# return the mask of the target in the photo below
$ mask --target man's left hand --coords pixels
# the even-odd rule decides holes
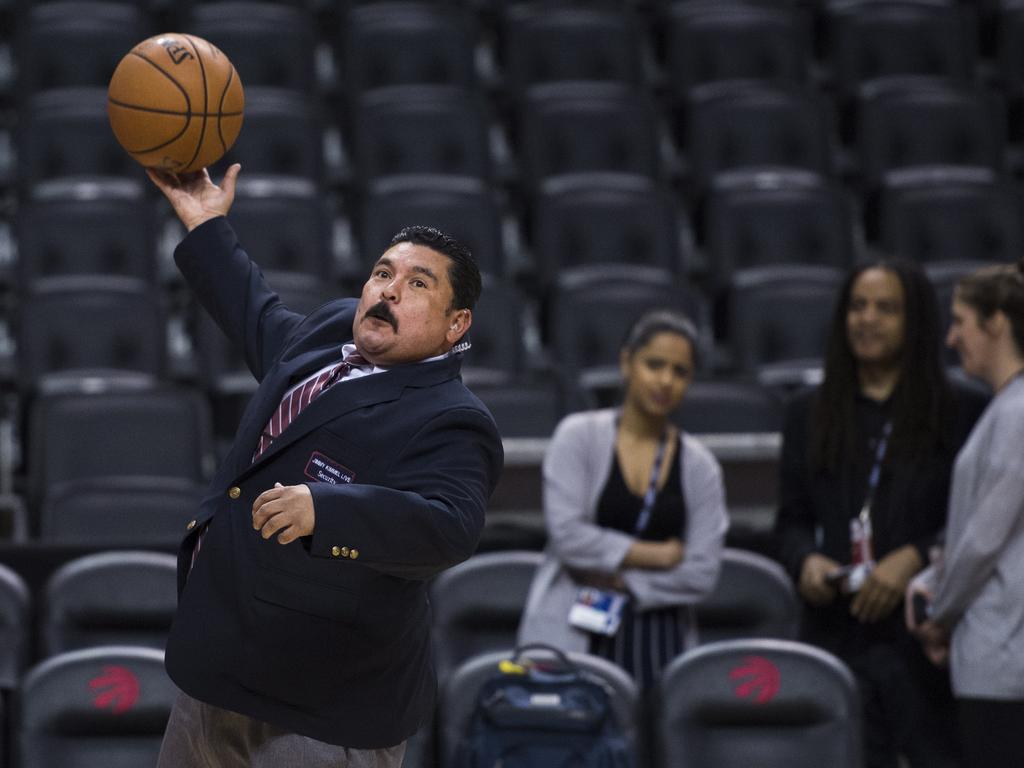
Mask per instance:
[[[871,623],[876,622],[888,616],[899,603],[910,580],[922,567],[921,559],[915,547],[908,545],[888,554],[877,563],[852,602],[850,608],[852,615],[862,622]]]
[[[253,505],[253,528],[261,532],[263,539],[269,539],[276,534],[279,544],[288,544],[303,536],[312,535],[315,523],[315,514],[311,492],[305,484],[286,486],[276,482],[274,488],[265,491],[256,498]]]

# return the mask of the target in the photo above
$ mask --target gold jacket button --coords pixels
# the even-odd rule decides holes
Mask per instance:
[[[347,546],[343,546],[342,548],[341,546],[340,552],[341,556],[347,558],[350,556],[350,550]]]
[[[197,524],[197,520],[193,518],[187,525],[187,530],[191,531],[195,528]]]
[[[354,548],[352,549],[351,549],[349,557],[352,559],[357,559],[359,555],[359,550]]]
[[[331,552],[332,556],[337,557],[341,555],[342,553],[342,549],[337,546],[333,546],[331,550]]]
[[[232,486],[228,491],[228,496],[232,499],[238,499],[241,494],[241,489],[237,486]]]

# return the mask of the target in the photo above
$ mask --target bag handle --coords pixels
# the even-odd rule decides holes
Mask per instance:
[[[526,652],[530,651],[539,650],[547,652],[554,656],[559,668],[569,672],[579,672],[578,665],[571,660],[565,651],[555,646],[540,642],[532,642],[516,646],[513,652],[513,660],[517,663],[521,663],[525,660]]]
[[[565,651],[555,646],[540,642],[531,642],[516,646],[513,652],[514,659],[518,660],[522,657],[525,651],[532,650],[541,650],[548,651],[566,665],[572,664]]]

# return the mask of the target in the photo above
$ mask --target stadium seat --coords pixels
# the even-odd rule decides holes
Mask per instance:
[[[561,7],[542,2],[527,2],[508,5],[503,10],[502,23],[503,59],[506,87],[512,100],[518,100],[531,85],[563,81],[612,81],[638,86],[643,82],[642,32],[629,6],[608,4],[602,6],[568,5]]]
[[[776,393],[754,381],[713,379],[707,380],[699,379],[692,382],[687,390],[682,404],[674,416],[674,422],[690,434],[744,433],[767,433],[778,432],[782,426],[782,404]]]
[[[455,86],[414,85],[379,88],[362,93],[356,108],[354,132],[354,163],[358,182],[365,187],[373,179],[388,175],[430,173],[489,178],[491,173],[486,117],[483,103],[477,95]]]
[[[361,243],[362,262],[367,266],[388,248],[391,238],[402,228],[413,223],[433,226],[453,236],[468,247],[475,257],[481,272],[505,277],[507,269],[503,248],[499,207],[494,193],[489,184],[480,178],[442,174],[411,174],[386,176],[371,180],[362,198]]]
[[[354,103],[363,92],[371,89],[399,85],[445,85],[471,89],[475,86],[474,55],[474,30],[471,17],[465,10],[454,4],[386,0],[379,2],[352,5],[343,17],[344,26],[336,36],[343,84]]]
[[[469,383],[473,392],[486,406],[491,413],[503,438],[549,438],[553,432],[563,411],[560,390],[553,378],[547,379],[539,377],[535,380],[513,380],[507,383]]]
[[[987,169],[930,167],[920,171],[913,169],[888,174],[881,193],[880,212],[880,240],[887,251],[921,263],[950,261],[1015,262],[1024,251],[1024,201],[1017,185],[993,180]]]
[[[718,174],[706,201],[704,230],[708,267],[717,286],[725,285],[736,269],[787,263],[825,265],[845,268],[853,263],[856,243],[854,208],[848,192],[840,185],[812,172],[797,171],[737,172]]]
[[[433,607],[433,637],[434,657],[439,679],[442,683],[463,662],[481,653],[512,647],[515,643],[519,622],[534,575],[543,558],[542,553],[530,551],[501,551],[475,555],[468,560],[439,574],[430,585],[430,600]]]
[[[30,670],[23,680],[17,695],[12,725],[15,768],[133,768],[155,765],[167,719],[177,690],[164,671],[163,653],[155,649],[124,646],[106,646],[65,653],[45,660]]]
[[[822,650],[792,641],[772,639],[725,640],[700,646],[676,658],[661,674],[656,723],[656,765],[662,768],[746,768],[755,765],[765,768],[815,768],[826,765],[832,768],[861,768],[861,722],[854,678],[842,662]]]
[[[0,695],[14,690],[30,660],[31,640],[30,630],[31,624],[31,596],[27,585],[21,576],[6,565],[0,564]],[[3,733],[2,720],[0,720],[0,733]]]
[[[311,179],[302,177],[286,178],[250,177],[245,173],[240,177],[230,215],[231,223],[243,247],[255,263],[265,272],[306,273],[328,283],[335,275],[336,269],[333,261],[330,213],[321,192]]]
[[[743,168],[784,168],[810,170],[827,176],[831,173],[835,134],[832,115],[824,101],[815,94],[800,87],[780,83],[723,81],[704,84],[691,89],[687,97],[685,127],[682,143],[689,167],[691,185],[697,197],[707,190],[717,173]]]
[[[68,562],[52,573],[46,584],[39,616],[42,653],[47,657],[70,651],[108,645],[143,646],[163,650],[177,603],[177,557],[168,553],[137,550],[118,550],[87,555]]]
[[[151,199],[144,195],[144,188],[138,180],[102,178],[90,180],[54,180],[36,185],[20,207],[18,219],[18,272],[20,285],[27,286],[33,279],[70,274],[105,274],[132,277],[153,283],[157,272],[155,210]]]
[[[666,176],[659,154],[657,119],[653,106],[639,91],[621,83],[565,82],[536,85],[528,88],[519,110],[520,155],[523,177],[528,189],[536,189],[544,178],[558,174],[598,171],[643,174],[655,179]]]
[[[856,131],[862,185],[867,191],[876,190],[883,184],[886,172],[916,166],[939,165],[970,166],[990,169],[995,174],[1002,173],[1005,163],[1005,109],[1002,99],[995,93],[953,81],[918,77],[878,79],[865,85],[859,96]]]
[[[855,97],[861,85],[872,80],[889,76],[918,75],[956,79],[966,82],[973,79],[976,56],[976,18],[969,4],[950,2],[922,2],[918,0],[833,0],[824,6],[822,39],[828,68],[841,99],[848,101]]]
[[[1020,116],[1024,113],[1024,4],[1016,0],[990,0],[996,7],[992,15],[995,41],[994,59],[996,66],[999,85],[1007,100],[1010,117],[1010,140],[1019,143],[1024,137],[1024,126]]]
[[[196,302],[189,307],[189,324],[195,344],[197,364],[201,385],[212,401],[213,427],[217,456],[222,457],[230,446],[244,410],[256,388],[258,383],[246,364],[242,352],[235,348],[209,315]],[[338,297],[322,279],[305,273],[266,272],[264,276],[286,306],[298,312],[308,313],[324,302]]]
[[[140,4],[120,2],[98,2],[87,0],[64,0],[60,2],[28,3],[19,13],[19,32],[16,47],[19,92],[23,97],[46,89],[87,86],[106,87],[117,64],[135,45],[156,32],[146,11]]]
[[[702,644],[733,639],[767,637],[793,640],[797,638],[800,610],[800,604],[791,580],[784,570],[777,562],[757,553],[733,548],[725,548],[722,553],[721,571],[714,590],[695,606],[698,642]]]
[[[210,441],[210,414],[206,401],[198,391],[165,385],[152,385],[135,388],[109,387],[97,392],[68,392],[36,396],[31,402],[28,423],[27,469],[30,505],[36,510],[50,494],[60,494],[62,483],[95,482],[97,478],[136,476],[177,478],[202,484],[212,473],[212,451]]]
[[[951,320],[952,302],[957,281],[983,267],[992,266],[994,262],[950,260],[924,263],[923,267],[936,293],[938,303],[940,328],[944,336],[948,330]],[[942,351],[943,360],[948,368],[958,367],[961,361],[957,352],[943,344]],[[975,380],[974,384],[981,383]]]
[[[204,491],[204,486],[188,478],[140,475],[136,476],[88,478],[57,486],[45,495],[40,513],[39,539],[52,544],[104,546],[142,545],[175,548],[181,539],[184,527],[193,516]]]
[[[318,101],[301,91],[261,86],[245,87],[245,107],[244,126],[235,144],[209,171],[218,179],[230,164],[239,162],[243,164],[247,176],[262,175],[304,177],[319,185],[325,178],[323,120]]]
[[[683,283],[661,269],[615,264],[597,264],[563,273],[556,284],[549,310],[548,322],[550,342],[554,358],[559,361],[559,374],[569,410],[585,404],[610,404],[621,383],[619,351],[629,327],[644,311],[659,308],[673,309],[689,315],[697,324],[699,333],[703,331],[706,312],[699,297]],[[698,341],[698,355],[704,352],[705,339]]]
[[[228,394],[240,392],[250,396],[255,390],[257,382],[245,362],[241,351],[235,349],[207,312],[196,302],[191,307],[191,319],[192,332],[195,339],[200,372],[205,386],[211,392]],[[306,273],[272,272],[267,271],[264,276],[271,288],[277,292],[284,305],[297,312],[308,313],[321,304],[338,297],[319,279]]]
[[[453,761],[459,744],[467,730],[480,688],[490,677],[498,672],[498,663],[513,656],[509,650],[489,652],[472,657],[454,670],[441,690],[438,710],[439,760],[442,766],[456,765]],[[635,684],[631,677],[620,668],[605,659],[590,655],[570,653],[568,658],[580,667],[593,679],[600,681],[609,692],[612,710],[626,740],[635,762],[643,752],[645,745],[639,718],[640,697]],[[536,658],[544,658],[542,653]]]
[[[774,6],[733,2],[711,3],[682,3],[669,4],[665,35],[666,74],[670,91],[680,100],[694,86],[713,81],[755,79],[800,84],[807,81],[810,63],[809,25],[794,5],[779,4]]]
[[[598,263],[616,263],[657,267],[675,275],[683,272],[682,239],[688,230],[683,213],[679,210],[669,192],[648,176],[618,173],[574,173],[545,178],[533,200],[533,250],[538,273],[544,286],[550,286],[560,272],[580,266]]]
[[[523,372],[523,357],[524,312],[522,298],[517,289],[510,282],[485,274],[483,278],[483,298],[473,310],[472,326],[468,336],[473,346],[466,352],[461,374],[470,387],[484,383],[507,384]]]
[[[315,58],[316,31],[312,11],[276,2],[230,1],[195,3],[190,10],[186,30],[213,43],[227,56],[234,66],[246,91],[253,86],[280,88],[303,92],[314,97],[318,92]]]
[[[22,188],[26,190],[39,181],[71,176],[109,176],[138,178],[140,167],[130,155],[119,146],[110,127],[106,109],[106,87],[79,87],[54,89],[37,92],[28,97],[27,105],[21,110],[18,130],[17,177]]]
[[[844,272],[833,267],[781,265],[742,270],[734,272],[729,293],[729,341],[734,353],[737,368],[742,372],[755,375],[764,385],[786,387],[815,383],[820,373],[836,295]]]
[[[136,371],[158,376],[163,372],[165,364],[165,326],[155,287],[136,278],[107,275],[72,275],[38,279],[28,286],[20,306],[17,332],[21,382],[27,387],[36,385],[42,377],[56,373],[85,373],[100,370]]]

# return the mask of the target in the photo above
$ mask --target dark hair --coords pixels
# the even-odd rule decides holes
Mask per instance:
[[[1002,311],[1007,317],[1011,325],[1012,335],[1018,354],[1024,355],[1024,258],[1015,265],[1002,265],[983,268],[960,279],[956,284],[955,298],[973,308],[983,320],[988,320],[998,311]]]
[[[481,276],[475,258],[467,247],[451,236],[433,227],[417,225],[403,228],[391,240],[391,246],[406,242],[425,246],[446,256],[450,261],[448,273],[453,292],[452,309],[473,309],[480,296],[482,288]]]
[[[885,270],[896,276],[903,289],[904,337],[899,361],[901,374],[892,394],[893,427],[890,454],[924,455],[946,439],[944,426],[951,403],[951,395],[941,360],[942,333],[940,326],[938,303],[933,286],[919,265],[906,260],[882,258],[863,263],[851,271],[842,285],[834,310],[824,363],[824,377],[813,406],[809,446],[811,466],[817,470],[836,471],[844,455],[852,455],[856,449],[855,401],[859,388],[857,365],[848,340],[847,317],[853,285],[864,272],[871,269]]]
[[[698,332],[692,320],[680,313],[671,310],[659,309],[647,312],[635,321],[628,331],[621,348],[628,353],[630,357],[647,344],[658,334],[664,332],[672,333],[683,337],[690,343],[695,366],[698,362],[697,357]]]

